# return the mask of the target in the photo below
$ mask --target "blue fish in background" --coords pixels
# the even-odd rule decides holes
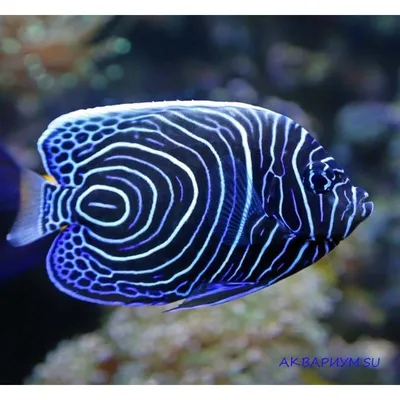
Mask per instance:
[[[21,169],[18,215],[6,239],[14,247],[26,246],[52,234],[57,234],[47,254],[47,272],[50,279],[59,290],[75,298],[100,304],[125,306],[162,305],[184,300],[175,310],[220,304],[263,289],[313,264],[333,249],[373,212],[373,205],[364,189],[354,186],[345,172],[309,132],[293,120],[266,109],[242,103],[199,101],[173,101],[115,105],[75,111],[55,119],[38,140],[38,149],[45,168],[53,183],[27,169]]]

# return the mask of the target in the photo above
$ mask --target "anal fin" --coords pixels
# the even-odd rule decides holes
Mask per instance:
[[[268,286],[268,285],[256,283],[245,283],[227,282],[225,283],[215,283],[203,284],[194,290],[191,295],[175,308],[164,311],[165,312],[178,311],[186,309],[202,308],[203,307],[219,305],[248,295],[261,290]]]

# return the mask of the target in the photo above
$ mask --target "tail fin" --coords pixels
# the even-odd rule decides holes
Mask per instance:
[[[24,246],[35,241],[48,234],[44,233],[40,223],[42,214],[42,199],[43,187],[46,183],[45,178],[28,169],[22,168],[1,143],[0,146],[0,211],[1,223],[0,230],[3,230],[3,222],[6,225],[7,241],[13,246],[17,247]]]
[[[44,233],[41,225],[42,211],[42,201],[43,187],[46,183],[46,180],[41,176],[32,171],[26,169],[22,169],[20,177],[20,202],[17,217],[9,234],[7,235],[7,239],[12,246],[17,247],[23,246],[36,241],[42,237],[48,234]]]

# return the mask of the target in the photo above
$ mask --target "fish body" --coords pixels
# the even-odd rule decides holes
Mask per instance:
[[[164,305],[180,300],[185,300],[177,309],[192,308],[223,303],[265,288],[313,264],[333,249],[373,212],[373,203],[365,201],[369,194],[363,189],[353,186],[345,172],[309,132],[291,119],[263,108],[241,103],[201,101],[176,101],[117,105],[71,112],[54,120],[38,140],[38,149],[47,173],[54,181],[46,180],[31,171],[24,171],[21,181],[21,210],[7,239],[13,246],[23,246],[51,233],[59,232],[47,255],[47,273],[56,287],[69,295],[82,300],[109,305]]]

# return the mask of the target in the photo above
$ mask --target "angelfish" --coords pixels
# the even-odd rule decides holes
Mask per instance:
[[[20,180],[21,200],[18,215],[7,239],[14,246],[24,246],[52,233],[58,232],[49,250],[46,263],[49,278],[59,290],[78,299],[108,305],[132,306],[169,304],[178,300],[184,300],[177,309],[193,308],[224,303],[263,289],[313,264],[333,249],[373,212],[373,205],[364,189],[353,185],[346,173],[307,130],[291,119],[264,108],[241,103],[202,101],[173,101],[108,106],[71,112],[53,120],[38,141],[38,150],[50,180],[22,167]]]

